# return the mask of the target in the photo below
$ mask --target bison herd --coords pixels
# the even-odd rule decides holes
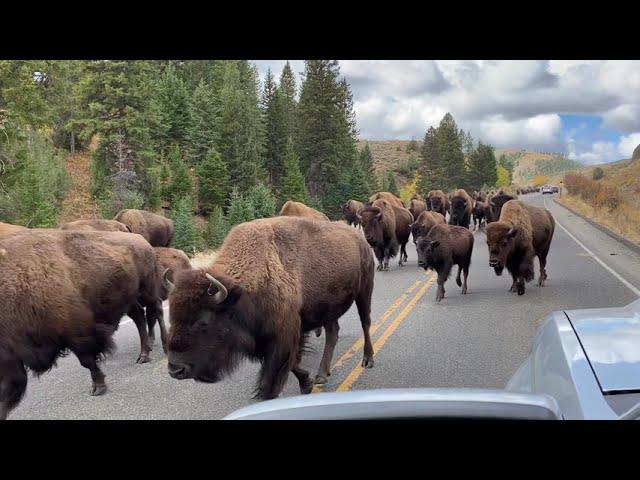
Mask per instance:
[[[342,206],[343,221],[331,221],[326,215],[300,202],[287,201],[277,217],[256,220],[235,226],[226,237],[213,264],[195,270],[183,251],[172,248],[173,222],[163,216],[140,210],[121,210],[113,220],[80,220],[49,229],[31,229],[0,222],[0,403],[0,419],[4,419],[19,403],[26,389],[28,370],[38,375],[51,369],[59,356],[72,352],[92,376],[91,395],[105,394],[107,387],[99,362],[114,349],[113,335],[125,314],[136,324],[141,345],[137,363],[149,362],[158,324],[162,348],[168,358],[168,371],[172,378],[214,383],[230,374],[243,359],[259,360],[261,367],[255,396],[263,400],[279,396],[291,371],[297,379],[302,393],[310,393],[314,384],[327,383],[339,331],[339,319],[355,302],[364,336],[362,367],[372,368],[374,351],[369,332],[375,270],[389,271],[389,260],[399,255],[400,268],[407,262],[406,246],[411,237],[418,253],[418,266],[437,272],[437,303],[445,297],[444,284],[457,264],[456,282],[465,295],[474,241],[473,230],[485,229],[491,266],[499,276],[506,267],[513,279],[511,290],[521,295],[534,276],[533,258],[537,256],[540,264],[539,286],[546,280],[546,259],[556,223],[548,211],[522,202],[505,191],[468,193],[462,188],[449,193],[437,189],[412,199],[408,205],[388,191],[374,194],[365,203],[352,199]],[[318,370],[313,377],[299,365],[311,331],[319,335],[325,330],[325,346]],[[167,331],[161,302],[169,299],[171,328]]]

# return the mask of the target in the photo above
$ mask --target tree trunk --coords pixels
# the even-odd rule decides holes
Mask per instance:
[[[73,129],[71,132],[71,154],[74,155],[75,153],[75,132]]]

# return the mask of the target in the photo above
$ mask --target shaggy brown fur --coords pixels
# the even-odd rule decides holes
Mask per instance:
[[[402,200],[395,195],[389,192],[379,192],[372,195],[369,200],[368,204],[373,204],[377,200],[381,200],[379,199],[386,200],[390,204],[397,207],[406,208],[406,206]]]
[[[288,216],[309,218],[313,218],[321,220],[330,220],[325,214],[305,205],[304,203],[292,201],[287,201],[283,206],[279,214],[281,216]]]
[[[0,298],[0,418],[4,418],[18,404],[26,389],[28,368],[38,375],[55,366],[57,357],[68,349],[76,355],[82,365],[90,370],[93,383],[92,394],[99,395],[106,392],[105,376],[96,362],[115,347],[111,338],[123,315],[128,314],[136,322],[141,338],[141,353],[138,361],[148,360],[148,349],[143,307],[162,309],[159,296],[158,275],[153,249],[141,236],[128,233],[65,231],[53,230],[46,231],[29,231],[0,240],[0,249],[6,250],[8,256],[0,262],[0,283],[2,287]]]
[[[62,230],[78,230],[101,231],[111,231],[113,232],[118,231],[127,233],[131,233],[131,229],[121,222],[114,220],[92,219],[90,220],[79,220],[62,224],[59,228]]]
[[[114,219],[124,224],[133,232],[142,235],[153,247],[169,247],[171,243],[173,236],[174,225],[172,220],[145,210],[126,209],[120,211]]]
[[[420,216],[421,213],[427,211],[426,201],[417,199],[412,199],[410,203],[409,210],[415,220],[416,219]]]
[[[417,243],[418,239],[428,233],[432,227],[438,224],[445,224],[446,222],[445,218],[440,213],[431,211],[425,211],[420,214],[416,220],[412,223],[410,227],[414,243]]]
[[[490,257],[489,265],[494,268],[497,275],[501,275],[505,266],[511,274],[513,279],[510,291],[516,291],[520,295],[525,294],[525,282],[533,281],[534,275],[533,257],[538,256],[540,266],[539,286],[543,286],[547,278],[546,269],[546,259],[555,228],[555,220],[549,211],[517,200],[510,200],[504,204],[499,221],[487,225],[486,230],[487,241]]]
[[[451,196],[450,217],[449,224],[469,228],[473,206],[473,200],[464,189],[457,189]]]
[[[346,221],[348,225],[352,225],[356,227],[360,226],[361,223],[360,218],[360,214],[365,205],[361,202],[356,200],[349,200],[346,204],[342,206],[342,210],[343,216]]]
[[[435,211],[441,214],[446,217],[446,213],[448,212],[450,207],[449,202],[448,196],[444,194],[443,190],[432,190],[428,192],[427,199],[427,209],[430,211]]]
[[[327,330],[327,340],[316,381],[326,381],[337,336],[337,320],[356,302],[364,334],[364,355],[362,367],[373,366],[373,349],[369,335],[371,299],[374,277],[374,261],[369,247],[359,232],[341,222],[318,222],[310,219],[276,217],[244,223],[233,228],[225,240],[214,263],[205,269],[184,271],[176,276],[175,287],[170,296],[171,328],[169,335],[169,374],[176,379],[192,378],[197,381],[215,382],[231,372],[241,359],[246,357],[260,361],[262,365],[256,396],[265,399],[279,396],[290,370],[297,377],[302,393],[310,393],[313,385],[308,373],[299,364],[307,333],[323,325]],[[214,282],[207,278],[207,272],[225,286],[227,296]]]
[[[430,269],[435,270],[438,275],[438,289],[436,297],[438,303],[445,295],[444,284],[449,277],[453,265],[458,265],[458,270],[456,280],[457,285],[462,287],[462,294],[467,294],[467,281],[474,241],[473,233],[463,227],[444,224],[434,226],[426,236],[420,238],[417,245],[419,263],[425,270]],[[461,281],[461,272],[464,273],[464,281]]]
[[[492,195],[488,202],[491,209],[492,218],[496,221],[500,218],[502,208],[505,203],[511,200],[517,199],[516,197],[507,193],[501,190],[496,194]]]
[[[384,199],[374,200],[372,205],[364,208],[361,215],[363,229],[365,238],[374,251],[379,263],[377,270],[388,270],[389,259],[397,255],[399,246],[401,247],[399,265],[403,265],[407,258],[406,247],[410,234],[410,226],[413,220],[410,212],[402,207],[395,207]]]
[[[28,230],[28,228],[21,226],[0,222],[0,238],[6,237],[10,235]]]

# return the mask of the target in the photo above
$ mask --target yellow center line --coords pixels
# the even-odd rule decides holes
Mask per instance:
[[[386,330],[374,344],[374,352],[378,353],[391,336],[414,308],[417,303],[435,282],[437,277],[434,273],[431,277],[398,315]],[[364,368],[359,363],[350,373],[344,381],[340,385],[336,391],[348,391],[362,374],[364,372]]]
[[[370,335],[371,337],[396,310],[407,299],[409,294],[418,286],[422,283],[422,280],[417,280],[399,297],[387,309],[376,322],[372,323],[370,330]],[[331,368],[332,373],[337,369],[343,366],[344,364],[364,347],[364,337],[361,335],[357,341],[337,360]],[[312,392],[317,393],[323,391],[325,385],[314,385]]]

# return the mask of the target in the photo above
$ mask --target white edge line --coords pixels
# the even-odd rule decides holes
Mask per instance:
[[[581,242],[572,234],[561,224],[554,218],[556,220],[556,224],[565,231],[570,238],[571,238],[580,246],[595,260],[604,268],[615,277],[628,288],[637,296],[640,297],[640,290],[635,287],[618,273],[609,266],[596,255]],[[547,208],[546,198],[543,199],[545,207]]]

